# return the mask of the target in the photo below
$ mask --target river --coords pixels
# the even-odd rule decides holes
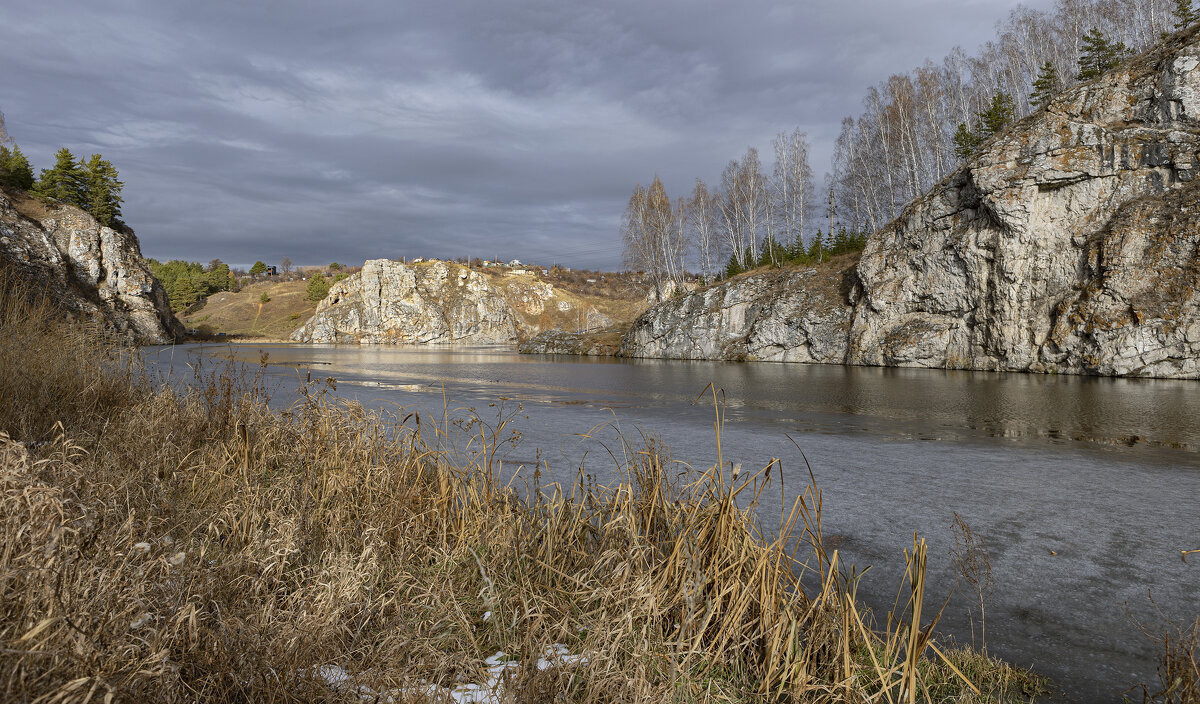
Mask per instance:
[[[714,408],[708,384],[722,391],[725,423],[720,443],[726,463],[739,462],[749,471],[780,458],[785,495],[770,494],[757,509],[768,526],[809,480],[803,452],[824,495],[824,532],[833,538],[843,558],[861,568],[872,566],[859,593],[881,614],[892,604],[914,531],[929,542],[929,604],[936,608],[956,582],[950,556],[956,512],[986,545],[995,584],[985,603],[988,652],[1051,677],[1066,702],[1114,702],[1140,682],[1154,683],[1158,644],[1138,627],[1160,632],[1165,620],[1190,624],[1200,611],[1200,554],[1185,563],[1180,550],[1200,548],[1200,382],[760,363],[723,363],[520,355],[502,348],[265,345],[190,345],[157,349],[151,356],[177,379],[188,379],[194,362],[230,359],[254,367],[268,354],[267,378],[278,405],[294,399],[299,374],[337,378],[336,394],[375,408],[406,407],[436,418],[472,410],[491,421],[502,411],[522,437],[504,456],[508,467],[548,464],[552,476],[568,482],[580,465],[602,478],[611,470],[617,429],[632,439],[643,432],[667,444],[675,461],[706,469],[715,462]],[[967,586],[953,596],[938,630],[963,642],[981,642],[977,591]]]

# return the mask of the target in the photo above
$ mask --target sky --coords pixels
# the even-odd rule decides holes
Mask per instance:
[[[660,176],[672,197],[689,193],[697,176],[715,184],[724,165],[756,146],[769,170],[772,137],[798,128],[809,136],[813,172],[825,174],[842,117],[858,114],[867,87],[961,46],[972,54],[1017,3],[1004,0],[859,0],[852,2],[753,0],[722,2],[566,0],[325,1],[42,0],[0,3],[0,104],[10,134],[38,169],[52,165],[54,150],[66,145],[79,157],[99,152],[119,169],[125,188],[124,220],[135,229],[148,258],[273,264],[286,255],[297,264],[360,263],[368,258],[481,257],[610,270],[621,268],[620,217],[634,186]]]

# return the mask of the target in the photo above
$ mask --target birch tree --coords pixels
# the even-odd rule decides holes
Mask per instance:
[[[657,295],[661,294],[665,283],[672,279],[681,284],[685,271],[684,258],[686,251],[686,241],[683,236],[682,213],[674,208],[659,177],[655,176],[649,189],[639,185],[635,187],[622,219],[621,234],[624,245],[623,259],[627,268],[645,272]]]
[[[806,224],[806,217],[812,206],[812,173],[808,157],[809,145],[805,134],[797,128],[791,134],[779,133],[772,142],[775,154],[775,163],[770,193],[771,199],[770,205],[780,241],[790,246],[802,243]]]
[[[757,150],[750,146],[742,159],[729,162],[722,174],[722,198],[719,205],[722,216],[724,239],[738,266],[744,269],[756,265],[759,259],[759,235],[767,204],[767,190]]]
[[[717,275],[722,257],[722,248],[719,233],[721,214],[718,204],[720,193],[711,193],[703,180],[696,178],[696,183],[685,209],[685,215],[687,230],[691,243],[695,249],[701,274],[706,281],[711,281]]]

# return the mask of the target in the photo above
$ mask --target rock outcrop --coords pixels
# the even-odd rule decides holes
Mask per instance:
[[[633,357],[658,357],[701,360],[705,359],[840,363],[845,359],[852,312],[847,300],[853,272],[844,267],[827,266],[822,268],[779,271],[741,277],[701,290],[687,293],[653,307],[636,320],[623,339],[619,355]]]
[[[72,206],[43,204],[19,193],[0,192],[0,263],[10,268],[16,278],[15,286],[30,286],[73,315],[97,321],[127,341],[148,344],[166,344],[182,336],[183,328],[170,311],[166,293],[141,256],[138,240],[132,233],[101,226],[88,214]],[[22,215],[19,201],[38,211],[35,218]]]
[[[1000,370],[1054,371],[1130,376],[1195,377],[1200,369],[1200,302],[1196,298],[1199,271],[1195,176],[1200,165],[1200,48],[1193,30],[1099,78],[1063,94],[992,141],[975,159],[904,211],[898,219],[870,239],[858,268],[863,294],[856,308],[848,360],[853,363]]]
[[[558,329],[545,330],[518,344],[518,352],[525,354],[549,354],[587,356],[615,356],[619,351],[623,330],[614,328],[590,332],[575,332]]]
[[[490,278],[457,264],[439,261],[410,265],[383,259],[365,261],[361,271],[333,285],[311,319],[293,333],[292,339],[300,342],[421,343],[464,344],[514,344],[523,325],[511,301],[491,284]],[[540,314],[551,292],[529,285],[514,293],[515,303],[531,314]]]
[[[868,240],[842,312],[813,307],[812,294],[802,279],[782,288],[767,274],[728,283],[655,306],[633,325],[621,349],[629,355],[716,359],[771,359],[880,365],[1187,378],[1200,378],[1200,151],[1200,29],[1192,29],[1092,81],[1066,92],[989,142],[974,157]]]

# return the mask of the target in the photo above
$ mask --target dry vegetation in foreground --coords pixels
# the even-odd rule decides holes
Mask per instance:
[[[772,470],[730,478],[720,467],[676,479],[653,442],[627,455],[610,487],[582,478],[567,494],[538,489],[529,500],[500,484],[493,458],[505,421],[434,427],[417,415],[380,416],[327,394],[329,382],[310,384],[301,402],[282,414],[269,410],[255,384],[230,372],[198,373],[195,387],[184,393],[152,386],[96,330],[60,324],[51,308],[15,299],[0,285],[0,623],[0,700],[36,702],[139,701],[371,701],[368,691],[390,693],[377,701],[428,701],[429,686],[484,682],[484,658],[498,650],[529,664],[556,642],[586,659],[555,667],[507,669],[502,702],[779,702],[1024,701],[1037,680],[976,653],[938,649],[930,637],[935,614],[923,609],[925,545],[917,541],[908,555],[907,603],[878,625],[855,603],[856,582],[821,545],[821,494],[811,485],[771,539],[743,507],[765,489]],[[328,665],[350,674],[347,681],[322,676]]]

